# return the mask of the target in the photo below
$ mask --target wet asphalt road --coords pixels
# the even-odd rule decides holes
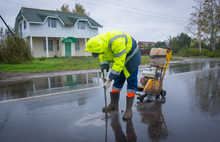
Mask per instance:
[[[219,142],[220,138],[219,134],[220,128],[220,61],[206,61],[191,63],[179,63],[171,64],[164,79],[163,86],[167,93],[166,98],[151,103],[145,102],[140,103],[136,97],[134,101],[132,120],[122,121],[123,112],[126,105],[126,89],[124,86],[121,93],[118,112],[110,112],[107,117],[101,110],[104,105],[104,92],[99,72],[95,73],[78,74],[63,76],[58,76],[47,78],[42,78],[12,83],[0,83],[0,142],[47,142],[49,141],[58,142],[62,141],[67,142],[89,142],[106,141],[110,142],[115,141],[139,141],[137,142],[150,141],[189,142],[201,141],[199,142]],[[153,69],[146,67],[140,67],[139,78],[142,78],[141,71]],[[107,89],[107,101],[110,101],[109,95],[110,89]]]

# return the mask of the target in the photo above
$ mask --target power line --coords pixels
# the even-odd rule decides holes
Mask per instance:
[[[170,18],[163,17],[159,16],[157,16],[146,14],[134,12],[132,12],[125,10],[119,9],[114,7],[110,7],[105,5],[101,5],[96,3],[96,4],[80,0],[74,0],[77,1],[85,3],[92,5],[103,7],[109,8],[112,9],[116,9],[117,10],[126,12],[130,14],[137,14],[135,15],[139,14],[137,15],[149,16],[155,18],[162,18],[168,20],[176,21],[183,22],[187,22],[185,19],[184,21],[182,20],[173,19],[171,18],[175,16],[173,16]],[[143,10],[138,10],[141,11],[145,11]],[[163,15],[165,14],[161,14],[159,15]],[[121,6],[124,7],[126,6]],[[159,14],[158,12],[157,15]],[[120,6],[119,4],[118,6]],[[166,16],[168,16],[167,14]]]
[[[119,5],[115,3],[110,2],[101,0],[98,1],[100,1],[111,4],[119,6],[126,8],[133,9],[131,10],[136,10],[146,12],[158,15],[162,15],[176,18],[182,19],[186,19],[188,18],[179,17],[165,14],[161,13],[154,12],[145,10],[139,9],[132,7],[127,6]]]
[[[9,3],[20,5],[23,5],[28,6],[28,5],[15,2],[7,0],[1,0]]]
[[[140,29],[143,30],[151,30],[155,31],[153,30],[164,31],[177,30],[184,30],[184,28],[180,29],[172,29],[174,28],[170,29],[158,29],[146,28],[142,28]],[[121,26],[120,26],[111,25],[107,27],[121,28],[126,28],[133,29],[136,30],[141,28],[136,27],[133,27]]]

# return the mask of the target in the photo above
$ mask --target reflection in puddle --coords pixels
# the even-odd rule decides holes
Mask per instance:
[[[102,82],[99,77],[100,77],[100,73],[98,72],[96,73],[92,73],[78,74],[62,76],[57,76],[45,78],[39,78],[25,81],[4,83],[0,84],[0,101],[5,100],[20,98],[29,97],[33,96],[40,95],[57,92],[61,92],[71,90],[81,89],[83,88],[99,86],[103,83]]]
[[[142,116],[141,122],[148,125],[148,133],[147,131],[149,138],[153,141],[160,141],[164,139],[167,139],[168,135],[168,131],[162,112],[162,104],[164,104],[166,100],[164,99],[159,99],[161,100],[157,100],[154,102],[143,102],[137,105],[137,111],[140,112],[141,118]]]
[[[134,129],[132,119],[124,120],[124,121],[126,124],[126,133],[123,132],[123,129],[120,123],[119,118],[119,112],[116,111],[114,112],[109,116],[110,124],[111,127],[114,133],[115,139],[115,141],[120,142],[135,142],[137,141],[137,137]]]
[[[167,75],[175,74],[180,73],[194,71],[199,70],[203,70],[212,68],[216,68],[220,67],[220,62],[218,61],[203,61],[205,62],[200,62],[184,63],[170,63],[167,69],[166,74]],[[142,68],[141,70],[154,71],[155,71],[155,67],[150,67],[146,68]]]
[[[206,115],[214,116],[220,113],[220,70],[214,70],[209,72],[205,72],[202,74],[196,75],[194,79],[190,79],[189,83],[188,84],[188,88],[189,92],[188,92],[191,98],[190,100],[193,102],[193,107],[192,105],[193,110],[197,109],[198,108],[201,112],[205,112]]]

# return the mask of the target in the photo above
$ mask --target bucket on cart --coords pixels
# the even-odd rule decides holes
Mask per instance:
[[[160,48],[152,48],[150,52],[149,64],[152,66],[158,67],[159,66],[164,66],[166,61],[166,49]]]

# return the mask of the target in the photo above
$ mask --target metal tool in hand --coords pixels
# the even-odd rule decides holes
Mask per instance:
[[[105,102],[105,106],[107,106],[106,91],[106,88],[104,88],[104,92]],[[104,77],[105,73],[104,75],[104,71],[102,71],[103,77]],[[104,84],[106,81],[106,79],[104,79],[103,82]]]

